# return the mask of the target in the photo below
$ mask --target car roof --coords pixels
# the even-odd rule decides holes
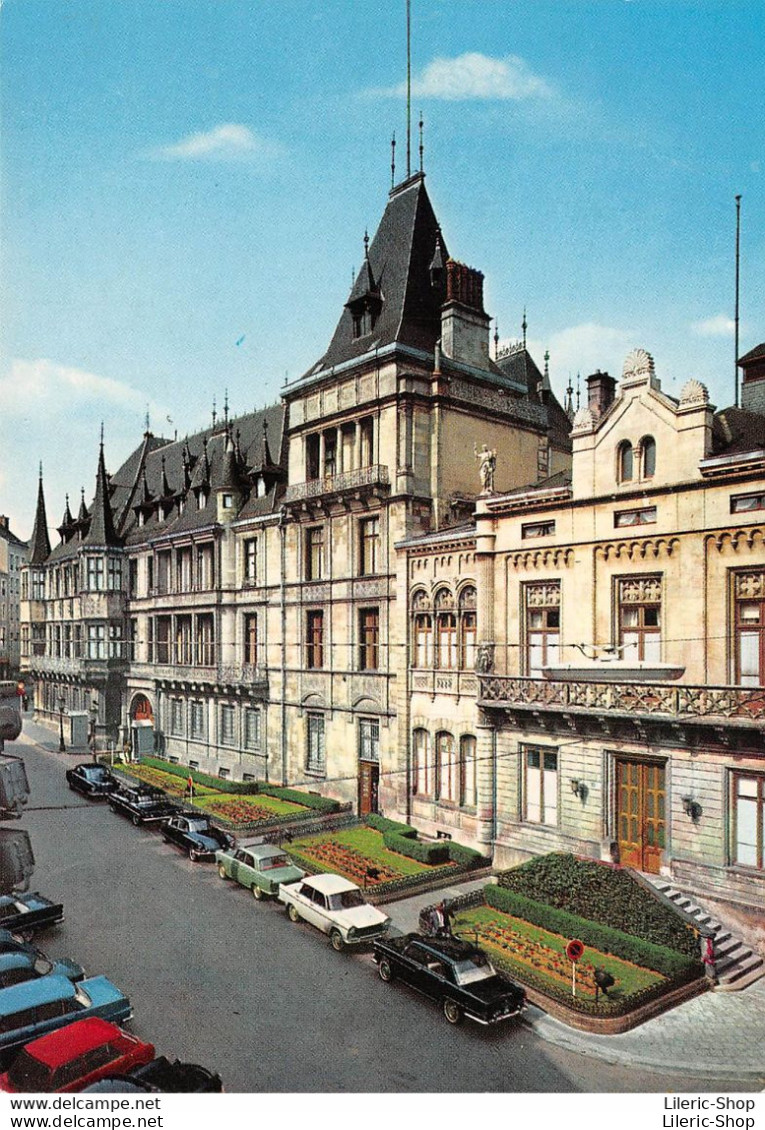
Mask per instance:
[[[479,948],[461,939],[452,937],[438,938],[427,937],[417,933],[412,933],[408,935],[408,941],[416,941],[434,953],[452,960],[464,960],[483,952]]]
[[[242,849],[248,851],[255,857],[259,859],[264,859],[276,856],[281,856],[286,854],[286,849],[277,845],[271,844],[259,844],[249,845],[240,845]]]
[[[24,1009],[58,1000],[69,999],[76,995],[76,988],[66,976],[53,974],[0,990],[0,1016],[11,1015]]]
[[[34,963],[34,958],[29,952],[22,950],[11,950],[0,953],[0,971],[4,971],[22,967],[31,967]]]
[[[331,894],[360,889],[355,884],[343,877],[335,874],[328,874],[324,873],[308,877],[303,881],[311,884],[314,888],[326,894]]]
[[[118,1026],[100,1018],[87,1018],[70,1024],[59,1030],[41,1037],[27,1046],[26,1051],[36,1059],[50,1068],[54,1068],[107,1043],[111,1042],[124,1035]]]

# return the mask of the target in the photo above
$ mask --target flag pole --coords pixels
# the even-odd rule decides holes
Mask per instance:
[[[735,327],[735,338],[734,347],[735,351],[734,362],[735,396],[735,406],[739,407],[739,379],[738,368],[739,346],[739,315],[740,283],[740,230],[741,194],[735,196],[736,204],[736,239],[735,262],[735,315],[734,319]]]

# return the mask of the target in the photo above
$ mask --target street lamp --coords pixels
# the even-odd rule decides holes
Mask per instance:
[[[64,736],[64,725],[63,720],[66,703],[63,695],[58,699],[59,712],[60,730],[59,753],[65,753],[66,751]]]
[[[91,721],[91,729],[90,742],[94,760],[96,756],[96,722],[98,714],[98,700],[94,697],[91,703],[90,711]]]

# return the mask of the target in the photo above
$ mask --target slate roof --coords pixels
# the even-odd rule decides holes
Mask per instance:
[[[47,520],[42,477],[42,473],[39,478],[37,503],[33,530],[29,544],[30,550],[29,565],[40,565],[50,556],[51,548],[47,525]]]
[[[738,454],[765,448],[765,415],[736,407],[729,407],[715,413],[713,420],[712,441],[713,455]]]

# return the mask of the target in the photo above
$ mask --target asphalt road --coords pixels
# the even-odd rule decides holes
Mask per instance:
[[[87,975],[104,973],[129,995],[135,1011],[131,1031],[156,1045],[158,1052],[202,1063],[221,1072],[227,1092],[599,1092],[699,1090],[699,1081],[638,1073],[552,1047],[523,1025],[486,1030],[468,1023],[456,1029],[449,1026],[435,1007],[400,985],[383,985],[368,954],[335,954],[325,937],[306,924],[291,924],[279,904],[256,903],[244,888],[220,880],[212,864],[192,864],[155,832],[139,829],[101,803],[89,802],[67,788],[63,771],[77,759],[45,750],[26,739],[5,748],[25,757],[32,792],[22,826],[29,830],[37,863],[30,887],[65,904],[65,923],[36,940],[52,956],[71,956],[84,965]],[[746,1090],[727,1081],[705,1080],[704,1091]]]

